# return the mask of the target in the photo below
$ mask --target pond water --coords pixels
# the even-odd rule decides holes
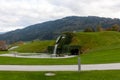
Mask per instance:
[[[5,56],[12,57],[25,58],[69,58],[76,57],[74,55],[68,56],[69,55],[65,55],[61,57],[57,57],[50,55],[52,54],[44,53],[9,53],[7,54],[0,54],[0,56]]]

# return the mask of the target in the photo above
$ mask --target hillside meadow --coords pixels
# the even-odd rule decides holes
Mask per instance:
[[[110,46],[114,46],[114,48],[117,44],[117,46],[120,45],[120,32],[112,31],[105,31],[101,32],[81,32],[75,33],[75,35],[71,43],[71,45],[77,45],[75,44],[82,46],[83,49],[90,50],[96,50],[101,48],[105,48]]]
[[[80,55],[81,59],[81,63],[84,64],[91,64],[108,63],[119,63],[120,61],[120,32],[106,31],[108,32],[81,32],[75,33],[75,36],[74,36],[70,45],[74,45],[78,44],[82,46],[85,51],[84,53]],[[31,58],[33,59],[27,58],[23,58],[7,57],[0,57],[0,64],[5,64],[5,65],[9,64],[14,65],[20,64],[18,65],[58,65],[69,64],[67,65],[73,64],[77,64],[77,55],[76,57],[65,59],[56,59],[50,58],[42,59],[38,58],[40,59]],[[28,42],[19,46],[18,48],[14,50],[14,51],[30,53],[40,52],[47,52],[47,47],[53,45],[54,45],[55,41],[53,40],[51,41],[36,41]],[[0,54],[9,53],[11,52],[9,51],[0,51]]]
[[[35,53],[40,53],[47,52],[47,47],[53,45],[54,45],[54,41],[50,40],[52,41],[45,40],[47,41],[41,41],[37,40],[39,41],[34,41],[28,42],[22,45],[21,45],[16,49],[13,51],[28,53],[26,52]]]
[[[86,52],[87,51],[96,50],[100,49],[109,48],[110,45],[111,48],[115,48],[117,45],[117,48],[120,44],[120,32],[110,31],[107,31],[103,32],[79,32],[75,33],[71,43],[69,44],[72,45],[78,45],[82,46],[82,50]],[[16,50],[15,48],[15,51],[22,52],[32,52],[30,53],[39,52],[47,52],[47,47],[50,46],[54,46],[55,42],[55,40],[49,40],[47,41],[35,41],[29,42],[19,46]]]

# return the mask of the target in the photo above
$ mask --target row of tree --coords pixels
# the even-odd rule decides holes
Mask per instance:
[[[112,26],[107,28],[103,28],[102,25],[100,25],[100,24],[96,26],[96,29],[92,27],[88,27],[84,29],[84,32],[95,32],[108,31],[116,31],[120,32],[120,25],[116,24],[112,25]]]

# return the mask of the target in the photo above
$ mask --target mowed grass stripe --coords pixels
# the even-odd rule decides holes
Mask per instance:
[[[52,77],[48,76],[44,76],[46,75],[44,74],[48,72],[16,72],[10,71],[12,72],[8,71],[1,71],[0,74],[0,79],[3,80],[119,80],[120,78],[120,74],[119,76],[120,70],[109,70],[111,71],[107,70],[109,71],[90,71],[74,72],[52,72],[56,74],[55,76],[50,76]]]

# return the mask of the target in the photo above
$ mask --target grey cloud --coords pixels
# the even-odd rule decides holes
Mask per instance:
[[[32,24],[40,23],[45,21],[52,20],[60,18],[67,16],[73,16],[71,15],[82,16],[89,16],[87,15],[95,16],[112,17],[116,17],[120,18],[119,16],[120,12],[119,10],[120,2],[119,0],[85,0],[0,0],[0,31],[6,31],[13,30],[18,28],[22,28]]]

